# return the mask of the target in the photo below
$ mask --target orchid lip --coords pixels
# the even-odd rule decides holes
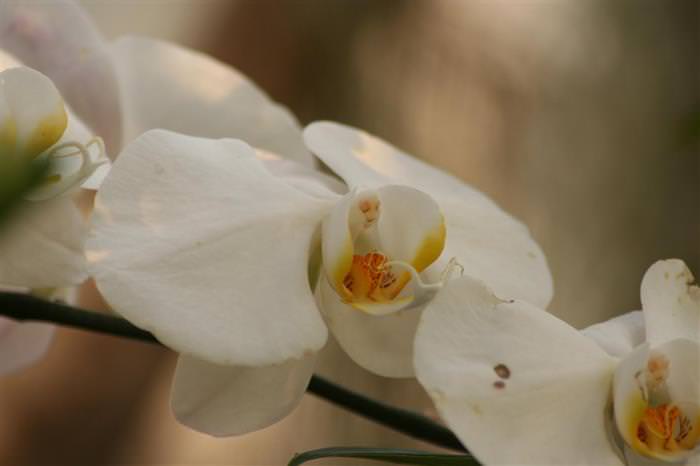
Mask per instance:
[[[446,234],[445,221],[438,205],[429,195],[417,189],[401,185],[389,185],[378,188],[361,191],[354,189],[328,214],[323,223],[323,262],[329,281],[342,302],[352,307],[370,314],[388,314],[424,303],[437,292],[442,283],[425,284],[420,274],[438,259],[444,249]]]
[[[51,165],[76,157],[80,157],[80,164],[78,168],[68,175],[50,169],[49,173],[43,178],[42,183],[37,189],[27,195],[26,199],[32,201],[39,201],[58,197],[71,191],[79,185],[100,167],[108,162],[103,140],[99,137],[94,137],[84,144],[77,141],[67,141],[56,145],[39,157],[38,161],[48,161]],[[97,156],[93,157],[90,151],[93,146],[97,146]]]
[[[388,268],[397,267],[405,270],[403,276],[409,277],[401,288],[412,284],[412,289],[410,293],[397,296],[387,301],[360,300],[360,301],[345,300],[346,303],[357,309],[372,315],[388,315],[409,308],[415,309],[423,305],[432,299],[435,295],[452,276],[455,270],[459,269],[461,274],[464,268],[453,258],[448,263],[442,272],[438,281],[433,283],[425,283],[415,268],[406,262],[397,260],[384,262],[383,267]]]
[[[628,445],[635,452],[644,456],[667,462],[681,461],[700,452],[700,402],[677,390],[678,378],[673,379],[673,372],[680,373],[679,369],[675,367],[680,363],[678,355],[657,350],[651,350],[643,363],[643,367],[637,370],[633,375],[634,383],[628,386],[627,393],[618,409],[622,410],[624,422],[617,425],[622,431]]]
[[[648,457],[671,462],[680,461],[700,452],[698,448],[700,437],[698,433],[700,429],[700,410],[695,402],[677,402],[664,403],[654,406],[642,400],[636,399],[630,405],[638,410],[636,420],[629,427],[633,430],[634,440],[631,446],[636,452]]]

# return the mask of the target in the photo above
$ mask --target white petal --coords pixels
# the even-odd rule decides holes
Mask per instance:
[[[67,126],[68,119],[62,98],[51,80],[39,72],[27,67],[19,67],[3,70],[0,74],[0,107],[5,107],[0,110],[0,134],[10,134],[14,131],[14,141],[8,141],[6,137],[0,137],[0,144],[6,146],[8,142],[11,149],[20,155],[33,158],[57,142],[63,134]]]
[[[405,153],[376,137],[358,129],[332,122],[322,121],[312,123],[305,128],[303,134],[307,146],[315,154],[351,187],[375,188],[389,184],[402,184],[421,190],[437,199],[446,196],[493,204],[485,195],[452,176],[412,156]]]
[[[597,342],[607,353],[614,357],[621,358],[627,355],[635,348],[645,342],[645,332],[644,317],[642,311],[635,311],[627,313],[604,322],[592,325],[582,330],[583,334]]]
[[[316,293],[317,299],[328,326],[343,350],[359,365],[376,374],[387,377],[413,377],[413,342],[421,310],[417,309],[406,310],[381,316],[374,316],[343,303],[325,277],[320,280]]]
[[[553,316],[524,302],[504,302],[479,282],[467,276],[449,281],[424,311],[417,332],[415,346],[415,365],[417,378],[430,394],[443,418],[464,444],[484,464],[621,465],[606,435],[605,411],[614,371],[614,361],[592,341]]]
[[[24,197],[29,200],[38,201],[49,199],[62,195],[71,195],[92,176],[96,169],[108,161],[103,143],[101,139],[93,137],[90,131],[72,112],[68,111],[68,125],[61,139],[52,147],[41,156],[49,159],[51,163],[47,171],[44,175],[44,182]]]
[[[148,129],[161,128],[197,136],[217,138],[229,137],[242,139],[250,144],[308,165],[312,165],[312,158],[304,146],[299,125],[293,115],[288,110],[272,101],[248,79],[231,67],[203,54],[168,43],[145,38],[130,37],[118,39],[112,46],[112,52],[117,66],[122,93],[122,102],[125,114],[125,140],[129,141]]]
[[[38,361],[46,352],[53,337],[55,328],[53,325],[37,323],[20,323],[0,317],[0,377],[31,365]]]
[[[700,452],[687,460],[684,466],[700,466]]]
[[[83,249],[87,228],[77,207],[69,197],[59,199],[37,203],[25,202],[16,213],[0,231],[0,283],[33,288],[51,288],[78,284],[87,279]]]
[[[500,297],[505,299],[512,298],[522,299],[542,308],[546,308],[551,300],[553,293],[552,279],[544,254],[525,226],[498,208],[479,203],[461,202],[447,198],[438,200],[446,221],[447,241],[443,255],[444,260],[455,258],[464,269],[465,274],[482,280]],[[439,268],[445,265],[438,263]]]
[[[541,307],[546,307],[551,300],[553,292],[552,278],[543,253],[524,225],[506,213],[484,195],[456,178],[398,150],[376,137],[350,127],[328,122],[316,122],[304,129],[304,137],[309,148],[352,187],[361,186],[376,187],[387,184],[403,184],[423,191],[436,201],[445,218],[447,237],[443,261],[435,266],[443,270],[448,260],[456,258],[467,274],[483,280],[501,297],[522,299]]]
[[[641,301],[646,323],[647,340],[654,346],[676,338],[686,338],[700,342],[700,287],[693,285],[694,277],[683,261],[676,259],[671,259],[657,262],[649,268],[643,279],[641,287]]]
[[[0,48],[0,71],[4,71],[4,70],[9,68],[18,67],[22,65],[17,59],[6,51]]]
[[[691,451],[681,450],[673,453],[665,450],[650,450],[638,439],[639,424],[648,407],[672,404],[678,406],[693,426],[690,434],[695,440],[695,445],[700,448],[700,363],[700,342],[683,339],[675,339],[654,347],[648,344],[640,346],[620,363],[615,373],[614,384],[614,395],[615,419],[618,430],[628,445],[638,452],[663,460],[676,461],[692,456]],[[657,375],[649,375],[648,370],[652,360],[662,361],[654,365],[658,368],[663,364],[665,369],[656,369]],[[652,382],[650,387],[648,377],[654,378],[661,383]]]
[[[434,262],[441,254],[445,245],[445,223],[440,207],[429,195],[410,187],[393,185],[379,188],[376,192],[381,203],[379,216],[377,220],[377,232],[381,251],[391,259],[407,262],[420,272]]]
[[[329,206],[328,202],[306,195],[268,172],[248,145],[239,140],[214,140],[191,137],[153,129],[130,144],[115,163],[97,195],[93,231],[88,253],[99,289],[113,308],[137,325],[153,332],[163,342],[178,351],[215,364],[252,366],[276,364],[321,348],[326,341],[327,331],[315,306],[307,276],[307,268],[312,245],[312,238]]]
[[[336,178],[327,175],[316,169],[300,163],[257,148],[256,153],[257,157],[264,163],[266,168],[274,175],[279,177],[294,187],[301,190],[309,195],[326,199],[338,200],[338,195],[343,195],[347,193],[347,186]]]
[[[111,167],[111,163],[109,161],[99,166],[87,179],[86,179],[80,187],[84,189],[93,191],[97,191],[102,184],[108,173]]]
[[[97,134],[104,139],[110,153],[116,154],[121,137],[121,117],[118,86],[115,71],[106,47],[98,31],[81,7],[73,1],[63,0],[24,2],[0,0],[0,47],[7,50],[23,63],[44,73],[54,82],[69,105],[84,122]]]
[[[313,372],[315,357],[310,355],[300,360],[291,360],[278,365],[259,367],[236,367],[215,365],[185,356],[179,357],[172,389],[171,405],[176,418],[182,423],[195,430],[217,436],[227,436],[245,434],[271,425],[285,417],[297,406],[304,394]]]
[[[354,248],[353,241],[353,234],[350,227],[350,216],[356,197],[356,191],[347,194],[335,204],[328,214],[323,218],[321,239],[322,243],[322,265],[326,276],[334,288],[340,292],[343,288],[343,282],[352,264]]]

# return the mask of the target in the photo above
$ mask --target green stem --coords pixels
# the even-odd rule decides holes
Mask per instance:
[[[385,404],[355,392],[332,382],[315,374],[311,379],[308,388],[309,392],[338,406],[384,426],[409,436],[441,447],[458,451],[466,451],[454,434],[448,429],[417,413]],[[0,315],[23,321],[42,321],[139,341],[161,345],[152,334],[136,327],[124,319],[114,316],[76,308],[60,303],[48,301],[26,294],[6,292],[0,292]]]
[[[332,447],[304,452],[294,456],[287,466],[300,466],[305,463],[319,459],[338,458],[366,459],[386,463],[406,465],[437,466],[479,466],[478,462],[469,455],[448,455],[414,450],[387,448],[345,447]]]

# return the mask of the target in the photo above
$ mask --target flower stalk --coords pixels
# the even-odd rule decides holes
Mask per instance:
[[[416,439],[430,443],[436,446],[457,451],[466,451],[454,434],[447,428],[417,413],[382,403],[346,388],[317,375],[311,378],[307,391],[344,409],[391,429]],[[21,293],[0,292],[0,315],[21,321],[35,321],[48,322],[94,332],[160,345],[158,341],[152,334],[137,327],[119,317],[73,307],[60,302],[49,301]]]

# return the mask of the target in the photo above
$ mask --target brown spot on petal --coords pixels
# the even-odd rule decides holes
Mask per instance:
[[[511,373],[510,369],[504,364],[499,364],[494,367],[494,369],[495,373],[502,379],[507,379],[510,377]]]
[[[495,381],[493,384],[494,388],[501,390],[500,389],[505,389],[505,382],[504,382],[500,380],[499,381]]]

